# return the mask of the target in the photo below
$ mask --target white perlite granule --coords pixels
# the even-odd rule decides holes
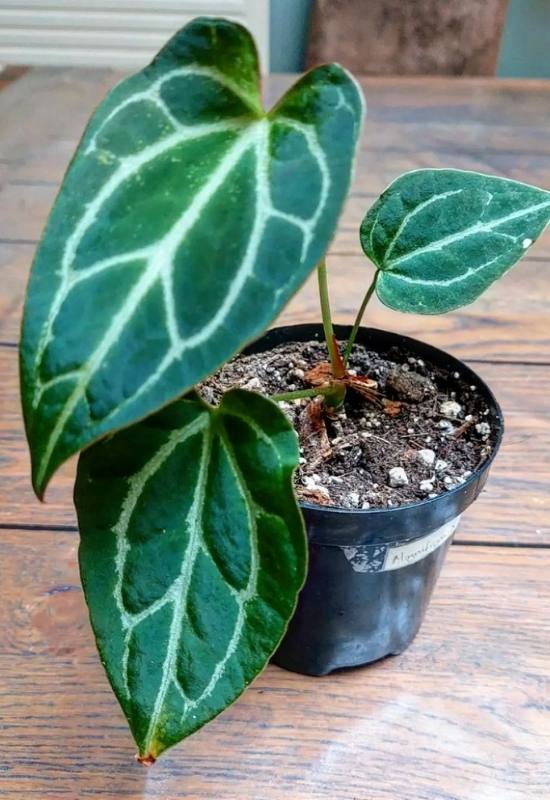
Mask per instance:
[[[432,466],[435,460],[436,455],[434,451],[427,448],[425,448],[418,451],[417,456],[422,463],[427,466]]]
[[[394,467],[389,470],[389,483],[391,487],[396,488],[404,486],[408,484],[409,482],[407,475],[405,471],[402,467]]]
[[[462,410],[462,406],[457,402],[453,400],[449,400],[442,403],[440,407],[440,413],[444,416],[452,419],[456,419]]]

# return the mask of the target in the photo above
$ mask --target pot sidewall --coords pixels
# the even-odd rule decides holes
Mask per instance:
[[[502,412],[490,389],[480,377],[465,364],[447,353],[410,337],[362,327],[355,341],[382,354],[395,346],[451,372],[457,371],[481,393],[490,411],[489,420],[496,431],[492,454],[464,484],[434,498],[394,508],[357,510],[300,503],[308,533],[310,559],[307,579],[300,595],[296,611],[273,661],[286,669],[311,675],[324,675],[336,669],[361,665],[401,652],[411,643],[419,629],[461,514],[471,505],[484,487],[492,463],[501,444],[504,427]],[[285,342],[323,340],[323,326],[306,324],[273,329],[247,349],[244,353],[262,353]],[[347,339],[352,326],[334,326],[338,339]]]

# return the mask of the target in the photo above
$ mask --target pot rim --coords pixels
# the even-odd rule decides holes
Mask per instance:
[[[336,515],[358,515],[373,519],[380,516],[390,514],[394,517],[402,513],[408,514],[416,509],[427,509],[441,502],[442,498],[450,499],[459,495],[466,494],[479,480],[482,473],[487,473],[493,462],[501,445],[504,433],[504,418],[501,407],[487,383],[472,369],[466,363],[449,353],[426,342],[402,334],[362,325],[359,329],[357,342],[361,344],[360,337],[369,334],[397,340],[394,344],[413,350],[419,347],[432,352],[435,357],[452,362],[461,370],[472,376],[477,386],[483,390],[492,412],[492,418],[498,423],[498,427],[491,454],[472,474],[465,482],[433,498],[429,498],[393,507],[361,509],[349,508],[333,505],[328,506],[298,500],[300,507],[308,511]],[[272,334],[287,331],[299,331],[304,332],[314,330],[313,339],[323,340],[324,336],[322,322],[276,326],[270,329],[242,352],[262,352],[255,347]],[[333,328],[337,339],[346,339],[352,329],[352,325],[335,324]]]

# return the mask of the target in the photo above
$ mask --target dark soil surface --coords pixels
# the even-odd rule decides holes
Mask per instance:
[[[393,507],[436,496],[464,482],[490,456],[497,432],[490,412],[475,386],[470,385],[457,373],[450,374],[407,353],[392,350],[382,356],[357,344],[348,364],[350,373],[376,380],[378,397],[398,402],[392,406],[373,402],[352,389],[348,389],[344,410],[331,417],[326,414],[321,400],[302,399],[279,403],[298,433],[301,453],[300,464],[295,476],[297,494],[301,499],[320,504],[350,508]],[[208,402],[217,403],[225,391],[239,387],[270,396],[310,387],[307,377],[309,370],[327,359],[326,345],[316,342],[283,344],[267,353],[237,357],[204,383],[201,390]]]

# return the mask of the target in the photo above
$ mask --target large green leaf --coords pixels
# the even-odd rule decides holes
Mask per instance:
[[[182,29],[162,50],[149,67],[118,85],[95,112],[64,180],[35,259],[26,305],[21,347],[22,391],[26,427],[32,453],[34,487],[41,496],[52,473],[65,459],[104,434],[136,421],[174,399],[215,369],[269,324],[307,276],[331,240],[348,187],[363,110],[361,91],[347,72],[335,65],[324,65],[306,74],[268,114],[263,111],[259,91],[257,53],[247,30],[225,20],[200,18]]]
[[[444,170],[420,170],[404,174],[392,183],[368,212],[361,226],[361,240],[364,251],[380,270],[375,290],[383,303],[397,310],[427,314],[442,313],[472,302],[494,281],[516,263],[544,229],[550,219],[550,193],[519,182],[467,171]]]
[[[303,522],[292,490],[292,473],[298,462],[298,441],[283,413],[270,400],[238,389],[227,394],[219,408],[211,408],[198,399],[178,400],[148,419],[91,447],[80,458],[75,496],[81,536],[80,559],[82,580],[101,657],[139,748],[141,758],[149,760],[205,724],[237,698],[267,662],[283,634],[305,576],[307,552]]]

